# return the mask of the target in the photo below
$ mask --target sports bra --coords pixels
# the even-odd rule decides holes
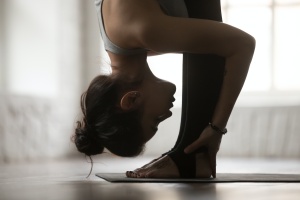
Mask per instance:
[[[104,44],[105,51],[106,50],[116,54],[127,55],[131,55],[144,53],[148,51],[147,49],[140,48],[128,49],[122,48],[113,43],[108,37],[105,31],[104,25],[102,17],[102,6],[103,0],[95,0],[95,4],[97,12],[100,31]],[[167,15],[177,17],[188,17],[188,13],[184,0],[158,0],[159,3],[161,7],[166,13]]]

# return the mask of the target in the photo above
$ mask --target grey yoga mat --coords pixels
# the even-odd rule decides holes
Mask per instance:
[[[300,182],[300,174],[256,174],[228,173],[223,173],[217,174],[217,178],[213,179],[214,178],[196,178],[192,179],[176,178],[165,179],[157,178],[127,178],[125,174],[123,173],[98,173],[95,175],[109,182],[161,182],[178,183],[182,182],[189,183],[209,183],[244,182]]]

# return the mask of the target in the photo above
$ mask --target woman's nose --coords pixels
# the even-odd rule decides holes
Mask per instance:
[[[176,85],[170,82],[166,82],[166,84],[167,90],[172,94],[170,95],[174,95],[176,91]]]
[[[172,83],[171,82],[172,91],[172,95],[174,95],[176,91],[176,85]]]
[[[169,90],[172,94],[173,95],[175,94],[176,90],[176,85],[168,81],[162,79],[158,79],[160,83],[161,85],[162,83],[161,87],[162,85],[169,93]]]

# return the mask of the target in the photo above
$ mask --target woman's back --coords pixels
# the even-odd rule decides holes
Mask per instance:
[[[139,45],[131,41],[135,38],[130,39],[128,38],[132,37],[135,23],[134,22],[139,19],[143,19],[144,14],[150,12],[154,15],[160,14],[164,13],[170,16],[179,17],[188,17],[187,9],[183,0],[147,0],[143,1],[135,0],[95,0],[95,3],[98,15],[99,25],[101,33],[104,43],[105,49],[115,54],[128,55],[132,55],[142,53],[147,50],[142,48],[138,48]]]

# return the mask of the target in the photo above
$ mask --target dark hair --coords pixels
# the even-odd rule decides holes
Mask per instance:
[[[82,94],[81,99],[81,107],[83,114],[83,120],[77,122],[77,127],[75,130],[74,141],[78,151],[83,153],[88,156],[90,156],[103,153],[104,148],[108,149],[110,152],[119,156],[128,157],[138,156],[144,150],[144,143],[142,138],[140,122],[139,121],[139,111],[124,112],[119,108],[120,96],[124,90],[124,86],[125,84],[127,89],[132,84],[120,82],[121,81],[110,76],[100,75],[93,79],[87,91]]]

